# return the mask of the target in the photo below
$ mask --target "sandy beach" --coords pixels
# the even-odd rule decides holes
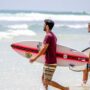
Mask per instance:
[[[14,37],[10,39],[5,39],[5,38],[1,40],[0,41],[0,90],[43,90],[43,88],[41,80],[43,66],[44,65],[36,62],[32,64],[30,64],[28,60],[25,58],[19,55],[14,51],[13,51],[11,47],[10,48],[11,43],[24,40],[36,39],[36,37],[22,36],[16,36],[18,37]],[[53,78],[53,80],[54,80],[62,85],[67,86],[71,87],[70,88],[70,90],[90,90],[90,73],[89,75],[89,79],[87,85],[89,86],[85,87],[80,87],[82,82],[82,72],[74,72],[68,69],[70,68],[67,67],[57,67],[56,73],[55,74]],[[50,88],[49,86],[49,90],[59,90],[51,87]],[[64,43],[66,43],[62,41],[62,45]],[[71,43],[70,45],[71,45],[74,47]],[[68,45],[69,47],[69,44],[67,44]],[[41,37],[43,37],[42,35]],[[82,41],[81,43],[83,43]]]

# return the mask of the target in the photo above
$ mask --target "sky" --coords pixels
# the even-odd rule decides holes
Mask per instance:
[[[39,11],[49,11],[62,12],[66,11],[67,12],[72,12],[70,11],[75,12],[81,12],[85,11],[86,12],[90,12],[90,0],[0,0],[0,10],[24,10]]]

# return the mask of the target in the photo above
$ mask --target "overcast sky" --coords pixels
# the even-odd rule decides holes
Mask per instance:
[[[30,10],[34,11],[32,10],[37,11],[54,11],[58,12],[63,11],[67,11],[80,12],[87,11],[85,12],[90,12],[90,0],[0,0],[0,10]]]

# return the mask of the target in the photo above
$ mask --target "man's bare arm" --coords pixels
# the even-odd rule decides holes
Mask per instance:
[[[50,44],[44,44],[38,54],[30,59],[30,62],[33,62],[37,60],[37,58],[38,58],[45,53],[49,45]]]

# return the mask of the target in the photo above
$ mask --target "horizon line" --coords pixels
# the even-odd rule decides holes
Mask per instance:
[[[32,12],[39,13],[45,13],[58,14],[81,14],[82,16],[82,14],[86,15],[90,15],[90,12],[82,11],[76,11],[78,12],[72,11],[48,11],[36,10],[14,10],[16,9],[11,10],[7,9],[8,10],[4,9],[1,9],[0,12],[8,13],[9,12],[14,12],[12,13],[17,12],[23,12],[27,13],[31,12],[34,13]]]

